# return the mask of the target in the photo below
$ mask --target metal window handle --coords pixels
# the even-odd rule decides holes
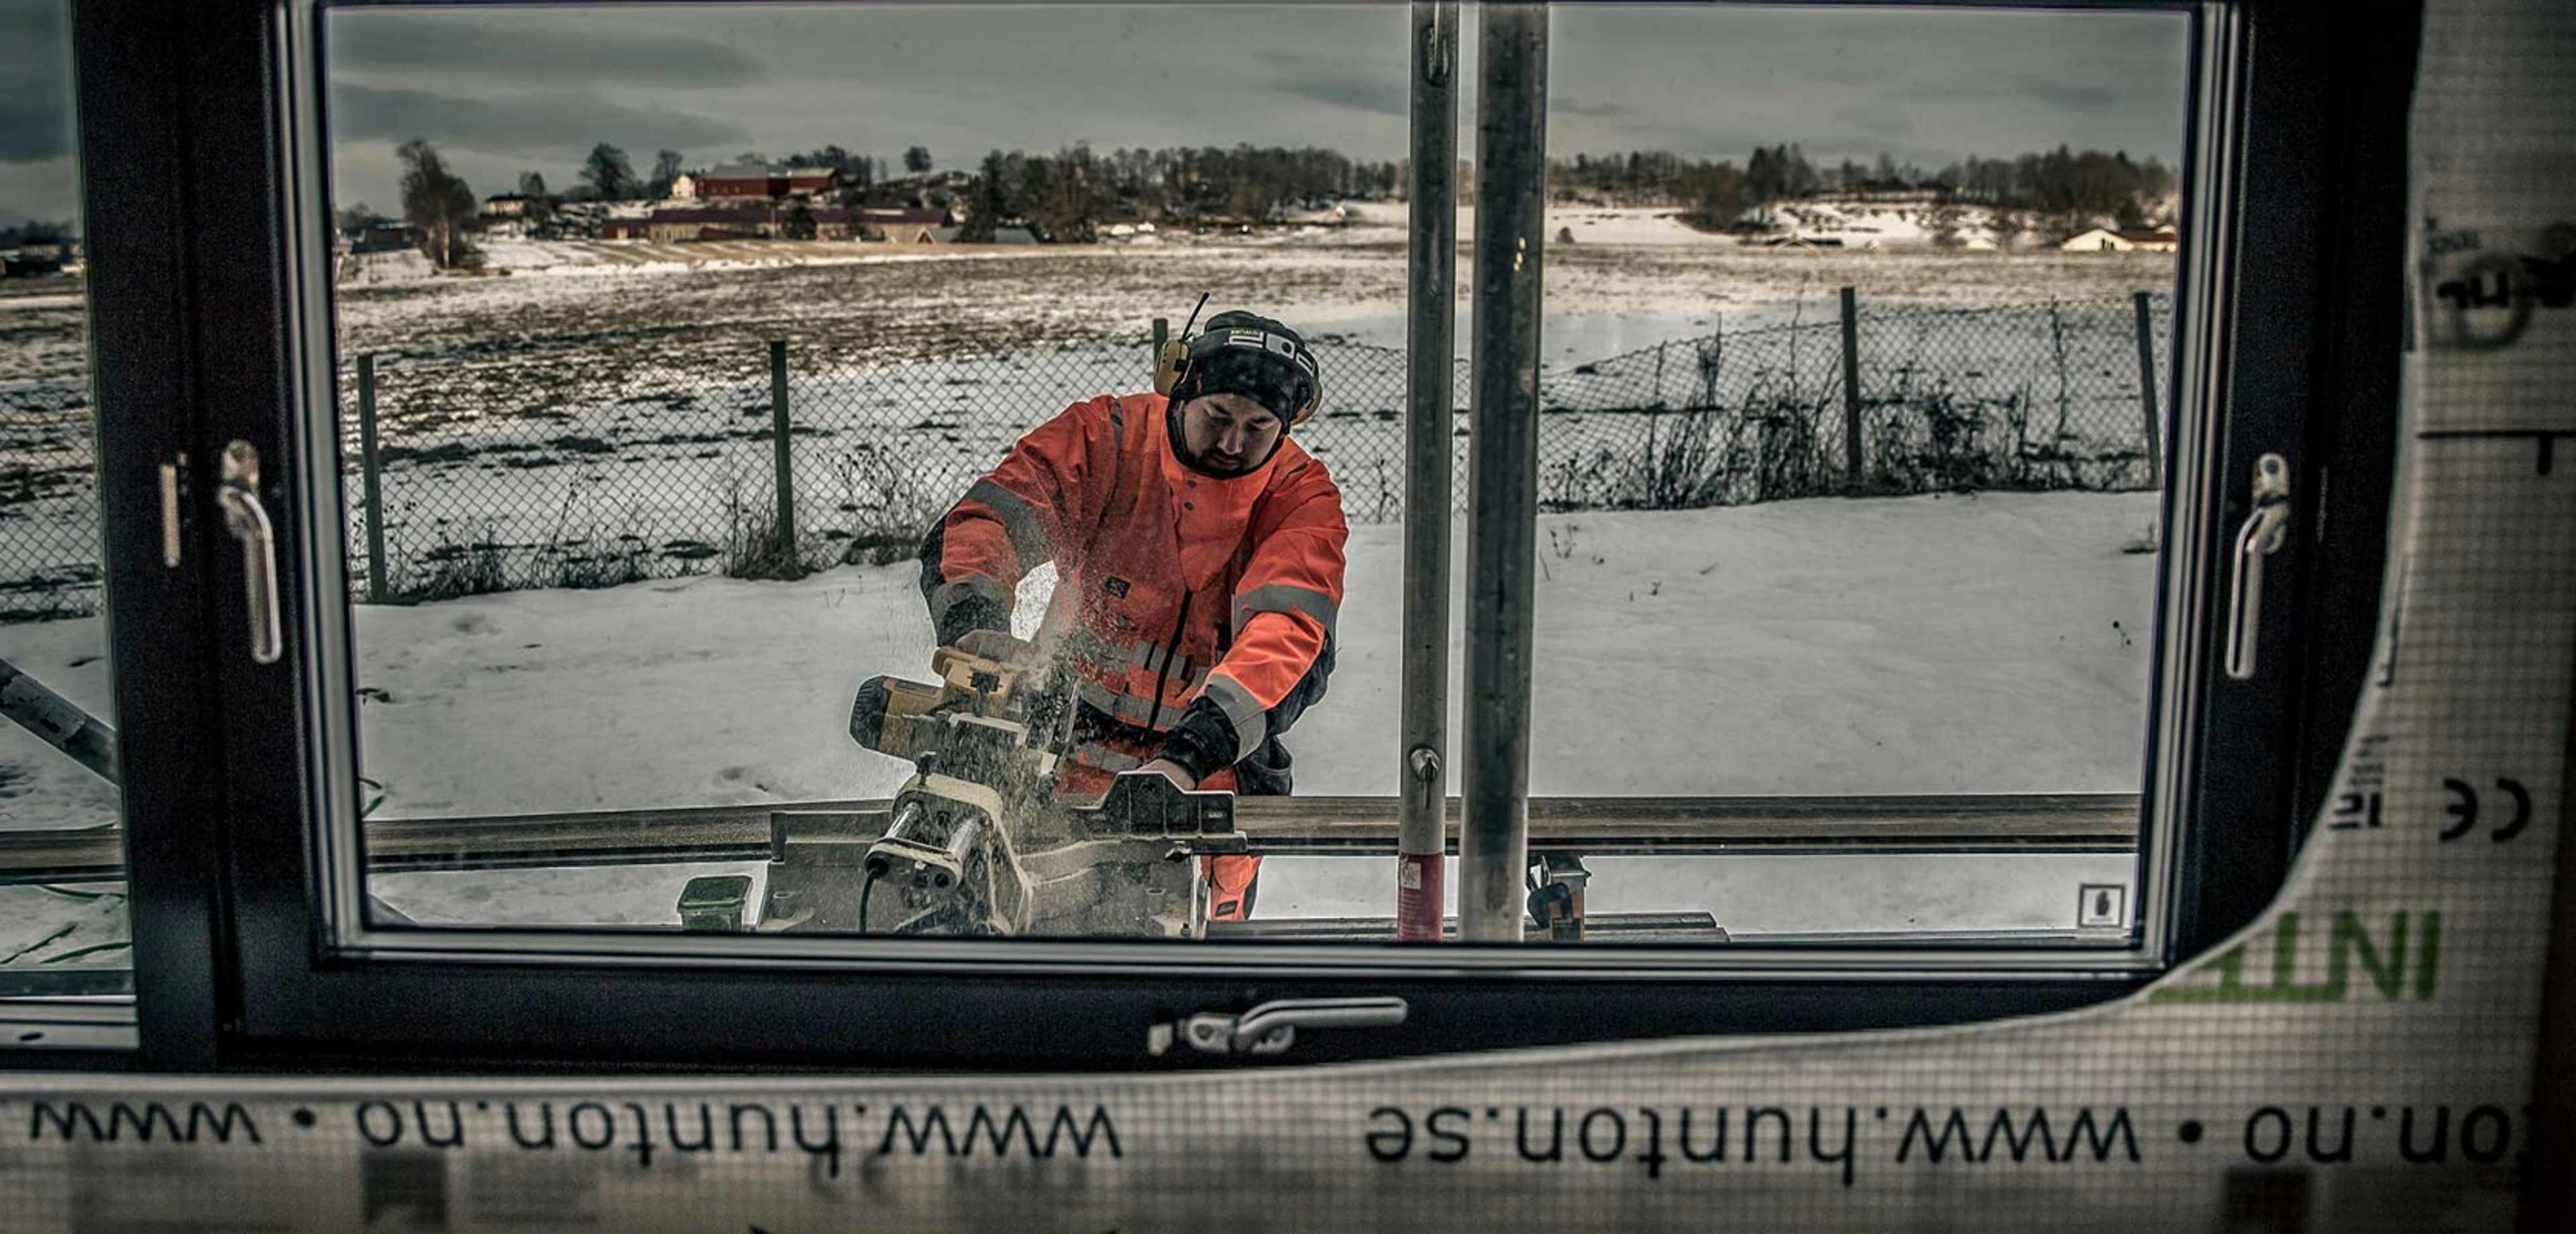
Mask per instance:
[[[236,440],[227,446],[222,456],[222,473],[217,495],[228,531],[243,544],[244,576],[253,661],[261,665],[272,664],[281,659],[283,646],[279,611],[274,527],[258,496],[258,453],[248,442]]]
[[[1191,1015],[1179,1027],[1179,1038],[1200,1052],[1227,1055],[1270,1055],[1285,1052],[1293,1043],[1297,1028],[1400,1026],[1410,1011],[1404,998],[1390,997],[1278,1000],[1258,1005],[1240,1016],[1223,1012]],[[1156,1055],[1169,1048],[1169,1026],[1161,1026],[1164,1031],[1153,1034],[1148,1045]]]
[[[2239,680],[2251,679],[2256,672],[2264,560],[2282,547],[2287,538],[2290,494],[2286,461],[2278,453],[2264,453],[2256,462],[2252,491],[2254,506],[2235,539],[2225,667],[2229,677]]]

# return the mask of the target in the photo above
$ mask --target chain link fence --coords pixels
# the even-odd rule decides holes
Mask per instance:
[[[595,587],[690,572],[778,578],[841,562],[889,562],[912,556],[924,528],[1029,429],[1073,401],[1145,387],[1151,343],[1001,349],[923,360],[800,371],[797,342],[688,327],[354,357],[343,364],[343,482],[352,598],[394,603],[531,587]],[[2010,489],[2152,489],[2170,297],[2144,291],[2131,298],[1965,310],[1842,303],[1818,320],[1717,333],[1542,373],[1541,498],[1550,509],[1674,509],[1831,495]],[[87,404],[76,395],[1,396],[0,619],[57,616],[95,607],[97,537]],[[1297,437],[1335,472],[1352,522],[1394,522],[1403,511],[1405,356],[1400,349],[1325,340],[1316,346],[1326,377],[1325,404]],[[1465,508],[1468,365],[1455,372],[1455,507]]]
[[[86,384],[37,383],[0,388],[0,621],[86,615],[96,611],[99,595],[100,532],[95,486],[97,468],[94,431]]]

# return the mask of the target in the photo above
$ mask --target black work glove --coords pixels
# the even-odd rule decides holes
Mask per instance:
[[[1008,631],[1011,614],[1001,606],[981,595],[969,595],[958,600],[935,622],[938,646],[957,646],[970,633],[980,630]]]
[[[1171,761],[1189,773],[1194,783],[1202,783],[1211,775],[1234,764],[1239,739],[1231,722],[1215,702],[1202,696],[1189,704],[1179,722],[1168,733],[1154,757]]]

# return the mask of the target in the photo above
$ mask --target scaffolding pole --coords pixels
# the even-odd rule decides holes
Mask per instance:
[[[1519,942],[1524,930],[1523,874],[1527,861],[1527,795],[1536,514],[1548,11],[1541,3],[1481,5],[1473,304],[1467,666],[1462,788],[1465,805],[1460,841],[1459,937],[1466,942]]]
[[[1395,933],[1398,941],[1441,942],[1444,926],[1445,842],[1454,364],[1456,110],[1454,76],[1457,61],[1459,5],[1453,0],[1413,3],[1412,154],[1408,202],[1409,230],[1407,444],[1404,569],[1400,800]]]

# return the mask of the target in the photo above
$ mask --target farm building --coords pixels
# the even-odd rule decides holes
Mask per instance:
[[[721,167],[697,177],[692,187],[694,198],[710,200],[780,199],[828,190],[834,182],[836,174],[831,168],[800,168],[755,164],[739,164]]]
[[[611,219],[601,224],[599,234],[602,239],[635,239],[667,243],[703,240],[761,238],[774,234],[775,223],[769,210],[699,208],[661,211],[645,217]]]
[[[848,225],[859,227],[861,238],[903,245],[941,243],[939,232],[948,228],[952,218],[946,209],[876,208],[859,208],[846,211],[833,211],[828,213],[849,215]],[[818,222],[825,212],[817,211]]]
[[[2065,251],[2176,251],[2179,242],[2178,233],[2168,228],[2146,229],[2118,229],[2094,228],[2070,237],[2058,246]]]

